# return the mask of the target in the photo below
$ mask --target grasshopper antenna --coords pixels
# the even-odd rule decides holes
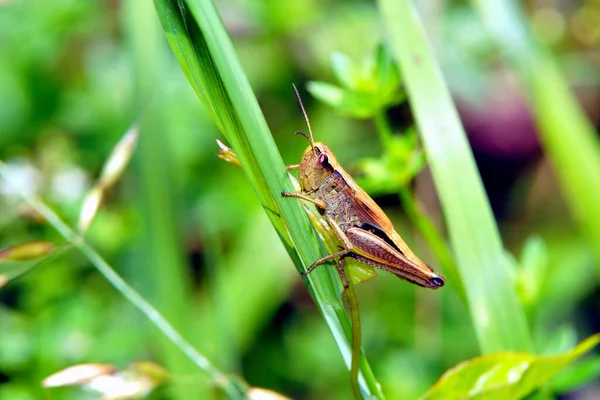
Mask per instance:
[[[296,132],[296,134],[300,134],[307,138],[311,144],[311,149],[314,149],[314,141],[311,126],[306,112],[304,107],[298,90],[295,84],[292,83],[292,85],[296,94],[303,113],[307,124],[310,136],[308,138],[307,135],[302,132]]]

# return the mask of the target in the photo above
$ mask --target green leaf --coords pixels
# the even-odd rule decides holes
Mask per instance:
[[[410,1],[379,0],[380,10],[391,46],[392,53],[396,57],[423,143],[436,188],[439,195],[458,268],[466,294],[468,307],[481,350],[486,353],[505,350],[530,351],[531,341],[525,316],[509,276],[509,270],[497,226],[464,131],[446,84],[426,38],[417,13]]]
[[[516,272],[516,289],[522,304],[527,307],[532,307],[538,302],[541,291],[544,278],[545,278],[548,264],[548,258],[547,249],[544,241],[538,236],[531,236],[526,242],[520,260],[520,266]]]
[[[570,352],[564,354],[552,356],[537,356],[527,353],[516,353],[508,352],[493,354],[472,359],[462,363],[446,372],[440,379],[426,394],[422,396],[420,400],[445,400],[472,399],[501,400],[522,398],[546,383],[561,370],[566,366],[586,353],[600,342],[600,335],[594,335],[582,342]]]
[[[355,118],[364,119],[372,117],[376,111],[380,109],[380,101],[375,99],[369,94],[360,93],[345,89],[335,85],[324,82],[312,81],[307,86],[308,91],[316,98],[331,106],[339,112]]]
[[[189,314],[197,311],[197,304],[193,294],[193,286],[188,277],[189,268],[184,248],[180,245],[183,239],[178,226],[178,201],[182,192],[182,185],[174,171],[175,166],[173,149],[176,137],[169,128],[173,125],[170,107],[164,104],[167,93],[164,76],[174,70],[171,65],[172,55],[164,40],[164,34],[153,4],[147,1],[130,1],[123,3],[123,29],[127,34],[127,47],[130,51],[132,67],[137,73],[131,77],[135,84],[135,110],[144,110],[138,122],[133,125],[115,147],[105,163],[104,171],[91,193],[98,189],[103,196],[108,185],[114,184],[130,157],[138,139],[138,128],[141,133],[131,171],[138,195],[133,202],[135,208],[139,211],[140,219],[138,227],[140,234],[136,243],[132,263],[144,265],[145,273],[136,278],[136,288],[144,297],[152,299],[152,303],[183,337],[187,339],[197,348],[202,348],[202,338],[195,329],[196,319],[189,319]],[[156,331],[148,340],[153,343],[153,358],[169,371],[176,371],[181,374],[193,374],[198,372],[198,366],[184,352],[174,351],[173,341],[163,332]],[[187,400],[208,395],[205,383],[196,381],[184,388],[173,384],[169,395],[176,400]],[[79,224],[81,231],[87,224]],[[223,366],[223,356],[218,363]],[[224,390],[233,392],[233,388]]]
[[[390,94],[393,92],[397,91],[400,84],[400,76],[394,60],[386,46],[382,45],[377,47],[375,58],[376,56],[374,76],[378,83],[377,85],[381,92]]]
[[[313,81],[307,85],[307,89],[314,97],[331,106],[334,108],[341,108],[343,103],[348,102],[345,98],[347,95],[347,91],[340,87],[329,83],[317,81]]]
[[[364,158],[358,161],[356,167],[361,175],[357,179],[360,186],[372,195],[396,194],[401,188],[407,187],[417,174],[425,167],[426,163],[425,157],[421,149],[417,147],[416,133],[414,130],[410,130],[401,136],[390,136],[387,142],[386,151],[384,155],[380,158]]]
[[[352,117],[362,119],[371,118],[404,100],[404,94],[399,90],[400,78],[392,58],[386,48],[380,45],[369,59],[358,67],[346,55],[339,53],[333,53],[331,65],[332,71],[341,87],[323,82],[309,82],[308,89],[314,97],[328,104],[342,113]]]
[[[334,75],[340,84],[347,89],[352,90],[356,89],[356,85],[360,83],[360,75],[355,64],[351,61],[349,57],[342,53],[334,52],[331,58],[331,68]]]
[[[557,377],[552,381],[551,386],[553,391],[560,394],[569,392],[579,387],[581,387],[596,379],[600,378],[600,356],[596,356],[592,357],[589,357],[576,364],[572,365],[557,375]]]

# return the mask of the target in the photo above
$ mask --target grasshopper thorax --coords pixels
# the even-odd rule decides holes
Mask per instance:
[[[299,173],[299,180],[302,190],[308,192],[313,192],[319,189],[326,180],[335,170],[338,165],[336,158],[325,144],[318,142],[308,146],[303,155],[300,166]]]

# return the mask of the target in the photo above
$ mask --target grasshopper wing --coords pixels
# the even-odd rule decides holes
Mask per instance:
[[[354,248],[352,253],[352,257],[367,264],[377,267],[390,272],[399,277],[420,286],[436,289],[445,283],[443,278],[435,273],[430,267],[422,263],[416,263],[394,248],[381,238],[370,232],[359,228],[351,228],[346,231],[347,236]]]
[[[383,211],[367,193],[353,180],[351,176],[343,171],[343,176],[347,183],[354,193],[351,197],[358,219],[363,223],[359,227],[371,232],[382,239],[396,249],[403,256],[413,264],[424,270],[432,271],[431,267],[427,265],[416,256],[395,230],[391,221]]]

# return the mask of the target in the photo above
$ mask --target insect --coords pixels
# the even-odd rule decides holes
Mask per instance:
[[[307,275],[318,266],[334,259],[339,259],[337,267],[345,289],[350,285],[344,270],[344,259],[350,257],[364,263],[390,272],[403,279],[420,286],[435,289],[445,285],[445,279],[436,273],[413,253],[395,230],[389,218],[368,194],[356,184],[354,180],[341,166],[332,152],[325,144],[314,141],[310,123],[298,92],[294,87],[309,129],[309,136],[302,132],[295,132],[306,138],[311,143],[304,152],[300,164],[289,166],[288,169],[299,169],[298,179],[302,191],[295,193],[282,192],[281,196],[297,198],[315,204],[321,213],[343,244],[340,251],[318,259],[302,274]]]

